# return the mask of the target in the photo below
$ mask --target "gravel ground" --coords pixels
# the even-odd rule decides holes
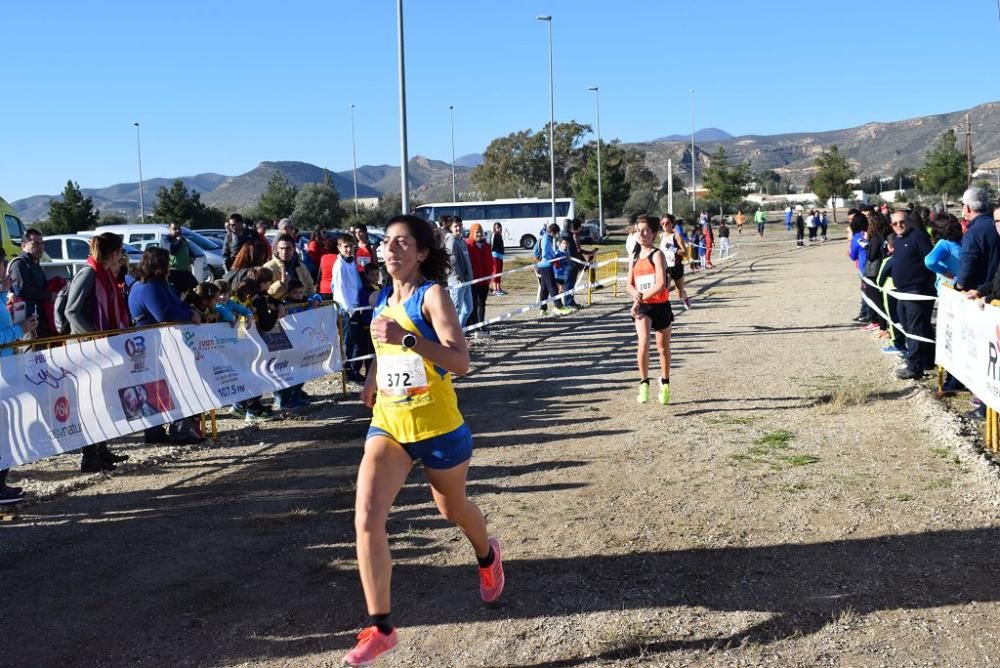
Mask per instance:
[[[744,246],[736,263],[693,282],[695,309],[679,315],[673,338],[672,405],[635,404],[634,335],[624,299],[602,290],[594,306],[567,317],[509,322],[474,344],[474,374],[458,383],[461,406],[477,438],[469,491],[504,542],[508,583],[500,606],[482,607],[470,548],[457,530],[438,518],[419,470],[401,493],[389,522],[394,556],[394,618],[401,628],[401,649],[383,665],[506,666],[854,666],[993,665],[1000,624],[1000,486],[992,466],[972,448],[968,427],[931,398],[925,386],[894,380],[892,363],[869,336],[847,323],[857,310],[857,284],[840,242],[820,247]],[[24,507],[21,520],[0,525],[0,576],[3,580],[0,644],[4,666],[327,666],[337,664],[365,619],[352,542],[353,480],[368,419],[355,396],[339,397],[339,379],[325,378],[306,388],[324,399],[302,416],[256,428],[225,420],[218,443],[191,448],[154,448],[123,442],[135,461],[111,476],[78,474],[76,456],[57,457],[13,472],[41,501]],[[529,301],[523,294],[494,301],[497,310]]]

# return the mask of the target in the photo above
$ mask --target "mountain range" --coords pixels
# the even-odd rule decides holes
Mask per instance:
[[[890,122],[871,122],[857,127],[833,131],[734,136],[715,127],[696,131],[694,158],[702,168],[710,163],[711,156],[721,145],[731,161],[748,160],[755,171],[773,169],[786,181],[804,187],[815,168],[815,159],[822,150],[835,143],[851,162],[859,176],[893,175],[899,169],[917,169],[940,136],[948,129],[964,132],[968,116],[976,164],[987,169],[1000,167],[1000,105],[992,101],[967,110]],[[279,169],[295,186],[324,181],[325,169],[308,163],[292,161],[262,162],[251,171],[235,176],[207,173],[181,178],[188,188],[199,191],[204,202],[228,211],[254,206],[272,174]],[[423,201],[450,201],[452,197],[452,164],[417,155],[408,162],[412,196]],[[688,175],[692,159],[690,135],[670,135],[658,139],[630,144],[646,152],[646,163],[661,180],[666,179],[668,160],[673,160],[674,171]],[[139,213],[138,183],[122,183],[103,188],[83,188],[99,210],[121,212],[131,217]],[[400,191],[400,169],[390,165],[365,165],[357,168],[358,197],[375,197]],[[45,218],[52,195],[40,195],[11,202],[27,223]],[[473,191],[470,179],[471,170],[482,161],[482,154],[474,153],[455,159],[456,188],[460,193]],[[345,200],[353,196],[352,171],[329,172],[335,187]],[[152,211],[156,189],[172,185],[173,177],[147,180],[144,185],[146,211]]]

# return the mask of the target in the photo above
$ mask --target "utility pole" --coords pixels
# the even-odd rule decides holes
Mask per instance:
[[[667,191],[668,201],[667,208],[669,214],[673,215],[673,172],[672,159],[668,159],[668,163],[667,170],[668,174],[667,179]]]
[[[971,134],[971,124],[970,115],[966,114],[966,149],[967,171],[967,187],[971,186],[972,178],[973,164]]]

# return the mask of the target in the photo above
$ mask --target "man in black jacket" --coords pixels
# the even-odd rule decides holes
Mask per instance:
[[[243,244],[254,240],[258,238],[257,234],[255,230],[244,225],[244,221],[241,215],[237,213],[232,213],[227,222],[228,231],[225,237],[223,247],[223,257],[225,268],[229,270],[233,261]]]
[[[896,292],[935,296],[934,273],[927,268],[923,260],[932,248],[931,241],[920,225],[904,211],[896,211],[891,214],[891,223],[896,236],[891,270]],[[920,300],[898,299],[897,311],[902,329],[907,336],[906,365],[895,372],[898,379],[920,379],[926,370],[934,367],[934,344],[912,338],[918,336],[932,341],[934,334],[931,323],[934,300]]]
[[[28,317],[38,314],[37,337],[42,338],[52,335],[42,309],[42,303],[54,301],[56,294],[46,289],[47,281],[43,270],[39,263],[44,254],[43,235],[36,229],[32,228],[25,231],[22,243],[22,253],[11,261],[8,268],[13,294],[23,300],[27,306],[26,313]]]

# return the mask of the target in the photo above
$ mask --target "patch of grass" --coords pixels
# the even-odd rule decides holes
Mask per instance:
[[[951,455],[951,449],[946,447],[933,448],[933,452],[936,457],[943,459],[948,459]]]
[[[952,480],[948,478],[938,478],[930,481],[926,485],[925,489],[929,490],[940,489],[945,489],[951,487]]]
[[[783,449],[788,447],[788,443],[794,435],[790,430],[780,429],[768,433],[755,440],[755,445],[761,447],[765,447],[773,449]]]
[[[819,458],[812,455],[799,453],[793,454],[781,454],[791,447],[789,443],[795,434],[788,429],[779,429],[767,433],[754,440],[753,444],[743,452],[730,455],[730,459],[735,462],[743,462],[757,464],[765,464],[776,470],[805,465],[818,462]]]
[[[808,465],[819,462],[819,458],[808,454],[794,454],[782,458],[783,461],[792,467]]]
[[[900,493],[892,496],[891,498],[897,501],[902,502],[908,502],[914,500],[914,496],[910,494],[906,493]]]
[[[753,424],[758,418],[755,416],[733,416],[724,415],[720,416],[715,416],[711,417],[706,420],[709,424],[718,425],[739,425],[748,426]]]
[[[882,387],[874,384],[858,384],[853,381],[849,381],[845,384],[830,387],[828,392],[820,394],[816,397],[816,403],[819,412],[828,414],[841,412],[851,407],[864,405],[872,401],[880,399],[885,391]]]

